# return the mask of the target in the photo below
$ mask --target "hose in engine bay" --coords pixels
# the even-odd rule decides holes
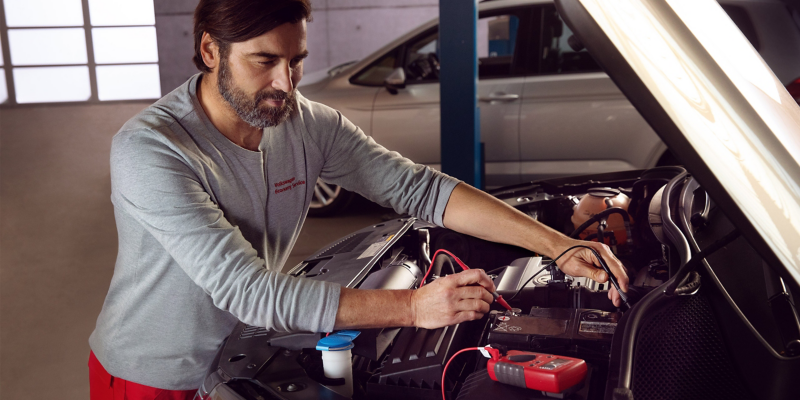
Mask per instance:
[[[627,237],[626,241],[628,245],[632,245],[632,233],[630,223],[630,217],[628,212],[620,207],[610,207],[596,214],[591,217],[577,228],[570,234],[570,238],[576,238],[591,225],[613,214],[620,214],[622,217],[626,232]]]

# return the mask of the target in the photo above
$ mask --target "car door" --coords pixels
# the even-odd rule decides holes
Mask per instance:
[[[521,158],[520,167],[523,180],[535,180],[560,176],[607,172],[652,167],[666,148],[655,133],[626,98],[585,49],[577,51],[570,46],[572,33],[558,15],[554,6],[546,5],[538,9],[534,18],[540,25],[542,47],[533,63],[534,73],[525,79],[521,109],[520,140]]]
[[[480,111],[481,141],[485,144],[486,181],[488,188],[519,182],[519,124],[520,100],[525,79],[522,66],[524,61],[525,33],[528,28],[529,8],[516,8],[481,13],[478,23],[478,43],[479,73],[478,96]],[[373,136],[379,143],[419,163],[440,167],[440,118],[438,69],[436,65],[439,53],[438,28],[434,28],[413,38],[401,47],[400,65],[406,74],[406,87],[393,94],[387,90],[378,91],[373,110],[372,130]]]

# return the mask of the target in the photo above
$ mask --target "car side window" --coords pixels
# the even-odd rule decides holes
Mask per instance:
[[[440,44],[438,38],[438,30],[434,29],[410,41],[387,54],[358,73],[349,80],[353,84],[373,86],[382,86],[385,80],[400,63],[399,57],[402,53],[402,64],[408,84],[423,83],[434,83],[439,81],[439,64]],[[526,15],[527,10],[517,10],[507,14],[486,16],[478,19],[477,32],[478,71],[480,78],[497,78],[511,75],[520,52],[517,46],[520,29],[520,16],[514,14]]]
[[[554,7],[544,7],[542,17],[542,44],[540,58],[540,73],[545,74],[553,74],[576,73],[597,72],[602,70],[586,49],[575,45],[580,43],[573,37],[573,33],[560,17]]]
[[[375,62],[350,79],[351,83],[359,85],[374,86],[383,86],[385,80],[393,71],[396,67],[397,63],[397,50],[393,50],[379,59]]]
[[[508,14],[483,17],[478,20],[477,33],[478,71],[480,78],[495,78],[511,75],[515,57],[516,46],[520,24],[520,18],[516,15]],[[404,69],[408,83],[420,83],[437,82],[439,78],[439,63],[440,45],[438,39],[438,31],[422,36],[407,46],[404,60]]]
[[[515,15],[501,15],[483,18],[478,21],[477,32],[478,39],[479,77],[484,78],[502,77],[511,75],[520,23],[519,17]]]
[[[415,42],[410,43],[406,48],[404,67],[407,83],[423,82],[431,82],[438,81],[439,75],[439,50],[438,31],[426,35]]]

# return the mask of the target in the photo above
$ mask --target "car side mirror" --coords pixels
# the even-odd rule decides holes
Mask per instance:
[[[394,95],[398,94],[398,89],[405,89],[406,76],[403,68],[398,67],[384,80],[384,84],[387,90],[390,94]]]

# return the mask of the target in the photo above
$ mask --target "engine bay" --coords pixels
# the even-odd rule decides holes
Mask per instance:
[[[471,268],[484,268],[512,311],[493,303],[491,311],[479,320],[436,329],[408,328],[364,329],[352,342],[352,391],[342,392],[343,380],[325,377],[321,352],[314,349],[325,333],[283,333],[240,323],[223,344],[199,394],[204,398],[237,399],[301,399],[326,398],[387,399],[481,399],[490,397],[595,399],[630,398],[707,398],[708,393],[735,398],[753,398],[752,384],[741,376],[742,356],[729,351],[738,339],[732,332],[744,332],[769,345],[752,350],[769,369],[797,372],[800,348],[794,349],[792,328],[753,320],[768,312],[778,320],[789,314],[776,314],[775,307],[739,307],[752,293],[741,294],[724,288],[721,281],[739,282],[753,272],[713,269],[712,264],[725,265],[733,256],[726,246],[735,240],[738,249],[750,248],[728,233],[735,230],[698,183],[681,167],[661,167],[648,170],[559,179],[507,188],[491,194],[538,221],[569,236],[606,243],[627,269],[631,287],[628,293],[633,309],[615,307],[608,298],[608,284],[564,274],[551,259],[521,248],[484,241],[405,216],[367,227],[325,247],[288,272],[297,278],[326,280],[359,289],[414,289],[423,284],[460,271],[457,260],[430,260],[437,250],[447,250]],[[496,376],[500,363],[508,373],[539,374],[556,380],[560,365],[586,363],[579,382],[556,393],[511,385]],[[696,372],[689,354],[705,352],[691,347],[717,349],[715,354],[703,355],[701,372]],[[659,339],[661,332],[676,328],[677,343]],[[482,354],[489,349],[500,351],[503,359]],[[714,245],[723,249],[712,256],[710,252],[696,256]],[[764,264],[753,260],[751,267],[763,273]],[[460,349],[483,348],[456,356]],[[720,381],[702,388],[704,379]],[[664,383],[673,374],[682,380]],[[769,275],[760,285],[769,288]]]

